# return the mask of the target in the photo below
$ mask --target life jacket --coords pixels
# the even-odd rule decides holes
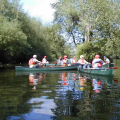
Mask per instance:
[[[80,59],[81,63],[83,63],[84,65],[85,61],[84,59]]]
[[[46,58],[43,58],[42,61],[44,63],[46,63],[47,62]]]
[[[33,58],[32,58],[30,59],[28,64],[31,65],[35,65],[37,63],[33,62]]]
[[[98,63],[97,64],[98,67],[102,67],[102,62],[100,62]]]
[[[85,63],[85,60],[83,59],[81,59],[82,63]]]
[[[74,63],[78,62],[74,59],[72,59],[72,64],[76,64]]]
[[[97,67],[102,67],[102,61],[94,63],[97,64]],[[93,62],[92,65],[93,67]]]
[[[67,66],[66,61],[67,60],[63,59],[63,65],[61,66]]]

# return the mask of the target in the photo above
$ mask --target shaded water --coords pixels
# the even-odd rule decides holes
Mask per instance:
[[[115,68],[113,77],[106,77],[81,74],[79,71],[65,71],[43,72],[34,73],[26,72],[16,72],[13,66],[13,68],[0,69],[0,120],[116,120],[120,119],[120,70]],[[116,66],[120,69],[120,62],[116,62]]]

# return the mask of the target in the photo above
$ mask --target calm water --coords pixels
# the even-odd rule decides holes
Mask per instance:
[[[88,75],[82,74],[77,71],[62,71],[34,73],[26,72],[16,72],[14,68],[0,68],[0,120],[119,120],[120,118],[120,69],[114,69],[114,77],[104,77]],[[120,61],[115,61],[117,67],[120,68]]]

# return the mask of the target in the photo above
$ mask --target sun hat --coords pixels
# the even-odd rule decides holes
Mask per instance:
[[[33,55],[33,58],[37,58],[37,55]]]
[[[83,58],[85,56],[81,55],[80,54],[80,58]]]

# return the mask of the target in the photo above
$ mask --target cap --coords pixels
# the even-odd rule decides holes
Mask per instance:
[[[37,58],[37,55],[33,55],[33,58]]]
[[[80,54],[80,58],[83,58],[85,56],[81,55]]]
[[[66,54],[65,56],[64,54],[64,58],[67,58]]]
[[[96,60],[98,58],[100,58],[100,55],[95,55]]]
[[[58,58],[61,59],[61,56]]]

